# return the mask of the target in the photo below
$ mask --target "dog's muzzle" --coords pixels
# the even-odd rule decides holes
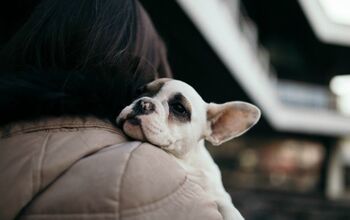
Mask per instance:
[[[130,124],[135,125],[139,125],[141,124],[141,120],[136,116],[146,115],[150,114],[154,112],[155,112],[156,106],[151,100],[148,100],[148,98],[144,98],[135,102],[132,107],[130,112],[123,118],[119,118],[117,121],[118,126],[121,127],[122,127],[125,122],[128,121]]]
[[[138,101],[137,101],[133,107],[132,110],[134,111],[132,112],[135,116],[140,115],[145,115],[153,113],[155,110],[155,104],[153,103],[149,100],[142,99]]]

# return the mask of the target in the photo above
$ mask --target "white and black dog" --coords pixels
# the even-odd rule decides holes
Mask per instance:
[[[142,90],[142,95],[131,104],[122,110],[117,119],[117,123],[129,137],[136,139],[149,142],[169,152],[184,169],[197,180],[200,185],[214,198],[218,205],[219,209],[225,220],[239,220],[243,218],[239,212],[233,205],[230,196],[225,190],[222,183],[220,171],[207,150],[204,145],[204,139],[210,142],[214,145],[218,145],[231,139],[241,135],[257,123],[260,117],[260,110],[253,105],[243,102],[229,102],[222,104],[206,103],[192,87],[181,81],[163,78],[154,81],[146,85]]]

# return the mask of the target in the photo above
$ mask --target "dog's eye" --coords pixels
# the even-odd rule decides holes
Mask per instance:
[[[181,103],[177,102],[172,104],[171,103],[170,107],[174,113],[178,115],[182,115],[182,116],[187,114],[187,110],[186,109]]]
[[[172,103],[170,106],[174,113],[180,114],[182,115],[187,113],[187,111],[185,107],[180,103],[176,102],[177,103]]]
[[[191,109],[186,98],[179,93],[180,94],[175,94],[169,101],[168,99],[169,111],[169,119],[173,119],[180,122],[190,122],[191,120]]]

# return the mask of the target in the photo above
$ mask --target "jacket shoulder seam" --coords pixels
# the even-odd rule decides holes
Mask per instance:
[[[118,193],[118,197],[117,199],[119,202],[119,206],[118,206],[116,211],[118,219],[121,219],[121,210],[122,204],[121,197],[123,186],[125,174],[130,162],[131,157],[134,151],[140,147],[143,143],[141,142],[129,152],[128,157],[126,161],[121,175],[119,187]]]
[[[147,204],[145,204],[135,207],[130,208],[123,210],[119,210],[119,214],[121,214],[125,216],[136,215],[137,215],[138,212],[142,210],[142,212],[148,212],[153,210],[157,208],[159,204],[162,204],[167,201],[173,199],[179,195],[182,192],[186,191],[185,189],[185,185],[189,184],[193,184],[192,183],[188,177],[187,173],[185,173],[183,180],[175,189],[164,196],[158,199],[152,201],[148,201]],[[127,169],[133,153],[143,145],[149,145],[154,147],[153,145],[146,142],[142,142],[130,152],[128,160],[122,175],[122,182],[124,179],[125,172]],[[121,197],[121,195],[119,195],[119,200],[121,205],[122,204]],[[123,189],[123,184],[121,184],[121,189]]]
[[[193,181],[190,180],[187,175],[186,175],[183,182],[178,186],[175,190],[159,199],[150,202],[144,205],[142,205],[124,210],[121,212],[122,216],[128,217],[132,216],[136,216],[140,214],[145,214],[143,213],[151,212],[158,208],[162,205],[167,203],[170,201],[176,201],[179,197],[183,196],[186,197],[194,194],[197,192],[189,192],[186,186],[190,185],[194,186],[198,186],[197,184],[193,184]]]

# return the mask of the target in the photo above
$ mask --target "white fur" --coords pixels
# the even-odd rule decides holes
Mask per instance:
[[[132,111],[133,107],[140,99],[150,101],[155,105],[155,111],[151,114],[135,116],[141,121],[140,125],[135,125],[131,124],[126,120],[122,127],[124,132],[131,137],[143,141],[147,141],[155,145],[160,147],[173,155],[176,160],[188,173],[191,178],[199,184],[214,198],[218,205],[220,212],[225,220],[241,220],[243,218],[239,212],[233,205],[230,196],[225,190],[222,183],[220,171],[204,145],[204,139],[213,142],[213,144],[219,144],[242,134],[257,122],[260,116],[260,111],[254,106],[250,104],[242,102],[232,102],[220,105],[206,103],[192,87],[182,81],[174,80],[170,80],[165,83],[154,97],[143,97],[135,101],[124,109],[117,118],[117,122],[125,120]],[[179,92],[186,98],[191,107],[191,122],[180,122],[171,117],[168,102],[171,96]],[[219,129],[215,131],[222,123],[225,127],[224,131],[225,135],[220,135],[223,131]]]

